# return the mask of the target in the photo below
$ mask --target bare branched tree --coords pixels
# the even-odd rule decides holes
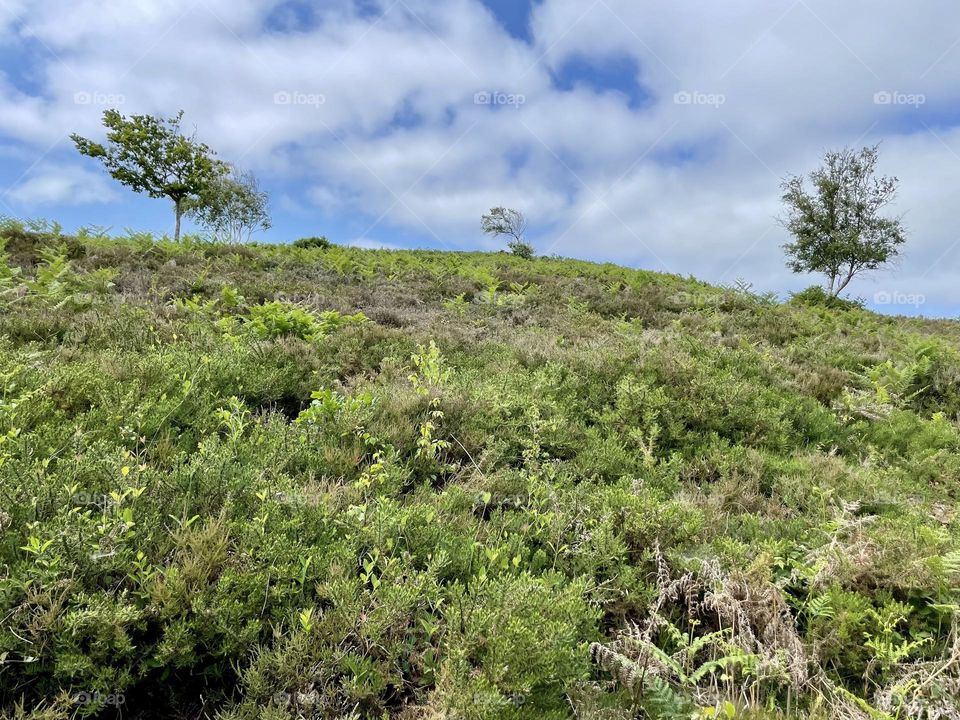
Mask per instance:
[[[514,254],[528,259],[533,257],[534,250],[524,239],[527,227],[526,217],[519,210],[501,207],[495,207],[481,217],[481,230],[486,234],[494,236],[508,236],[512,239],[508,242],[508,246]]]

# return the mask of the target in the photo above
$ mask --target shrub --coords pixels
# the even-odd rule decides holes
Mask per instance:
[[[452,639],[449,672],[454,673],[453,684],[445,698],[454,716],[477,718],[524,717],[534,708],[539,709],[538,717],[552,717],[564,708],[563,694],[589,673],[589,659],[584,639],[598,614],[582,600],[583,585],[569,585],[559,576],[547,574],[541,579],[523,574],[517,577],[507,576],[480,582],[473,588],[455,588],[454,592],[462,592],[467,596],[456,601],[456,605],[476,608],[458,623],[464,633],[457,632]]]
[[[290,303],[275,301],[250,307],[248,316],[243,319],[244,328],[254,336],[260,339],[276,338],[284,336],[290,336],[309,341],[314,341],[345,325],[362,323],[367,320],[362,313],[345,316],[336,311],[326,311],[316,315],[306,309]]]
[[[656,716],[822,719],[832,708],[851,717],[941,717],[959,688],[956,610],[960,580],[956,496],[960,475],[960,324],[843,311],[801,299],[782,305],[674,277],[550,257],[524,263],[499,253],[382,252],[340,247],[320,254],[269,245],[238,248],[149,238],[66,237],[55,227],[0,227],[0,464],[0,716],[50,718],[110,716],[120,694],[124,717],[319,718],[622,718]],[[402,328],[365,321],[395,312],[404,319]],[[807,683],[798,683],[796,660],[806,659]]]
[[[514,240],[508,243],[508,247],[513,255],[525,259],[532,259],[535,252],[533,246],[521,240]]]
[[[795,304],[811,307],[822,307],[830,309],[841,309],[845,310],[854,309],[860,309],[864,307],[864,301],[859,299],[854,300],[846,299],[831,295],[820,286],[811,286],[800,292],[791,295],[791,302]]]
[[[324,236],[313,236],[299,239],[293,242],[294,247],[305,249],[311,249],[315,248],[322,249],[327,249],[331,248],[333,244]]]

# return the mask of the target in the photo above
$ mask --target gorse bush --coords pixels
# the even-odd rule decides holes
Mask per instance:
[[[956,495],[960,472],[960,326],[953,322],[887,318],[811,291],[786,303],[666,275],[541,256],[534,263],[508,253],[387,252],[332,246],[319,253],[289,246],[250,246],[89,232],[73,238],[53,224],[3,222],[0,237],[0,713],[14,717],[423,718],[925,718],[956,718],[960,550]]]

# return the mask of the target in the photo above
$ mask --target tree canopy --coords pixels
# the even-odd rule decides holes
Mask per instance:
[[[524,238],[527,226],[527,222],[523,213],[517,210],[503,207],[495,207],[481,217],[481,229],[484,233],[495,237],[505,235],[511,238],[507,245],[514,254],[528,259],[534,256],[534,248],[526,242]]]
[[[80,154],[99,159],[114,179],[135,191],[156,198],[166,197],[173,200],[176,220],[175,238],[179,240],[181,219],[185,208],[185,200],[197,197],[226,172],[228,166],[214,158],[215,153],[205,144],[198,141],[192,136],[185,136],[181,129],[183,110],[171,119],[150,115],[133,115],[127,118],[112,108],[103,113],[103,124],[108,130],[105,145],[72,133],[71,138]]]
[[[253,173],[242,171],[231,165],[229,175],[223,175],[211,182],[195,197],[186,200],[186,214],[211,231],[216,236],[234,243],[248,242],[254,232],[267,230],[272,226],[268,206],[268,195],[261,190]]]
[[[871,146],[858,151],[847,149],[827,153],[821,167],[808,175],[813,189],[808,192],[803,176],[791,176],[782,183],[782,198],[787,208],[787,216],[780,221],[794,239],[783,246],[788,255],[788,266],[795,272],[816,272],[826,274],[829,294],[835,298],[860,273],[882,267],[898,255],[900,246],[905,242],[906,234],[899,217],[886,217],[880,212],[896,199],[897,177],[875,176],[880,146]]]

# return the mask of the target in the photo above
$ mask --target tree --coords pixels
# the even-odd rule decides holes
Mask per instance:
[[[780,223],[793,235],[793,241],[782,246],[789,256],[787,264],[794,272],[818,272],[827,275],[829,295],[835,298],[859,273],[880,268],[896,257],[906,238],[901,219],[882,216],[880,212],[896,198],[897,177],[875,177],[879,145],[857,151],[848,149],[826,153],[822,167],[809,175],[814,190],[808,193],[802,176],[790,176],[781,185],[788,214]]]
[[[513,238],[508,242],[508,246],[514,254],[528,259],[533,256],[533,247],[524,241],[524,237],[527,226],[526,219],[520,211],[501,207],[496,207],[491,209],[489,213],[481,216],[481,229],[484,233],[495,237],[503,235]]]
[[[211,182],[195,197],[191,197],[184,201],[185,213],[201,225],[212,231],[216,237],[225,237],[229,242],[236,243],[248,242],[254,232],[267,230],[272,226],[268,206],[268,194],[261,191],[254,175],[231,166],[229,175],[222,175]]]
[[[167,197],[173,200],[176,220],[175,239],[179,240],[181,220],[188,199],[197,197],[212,183],[226,172],[225,164],[213,158],[214,154],[208,146],[182,134],[180,127],[183,111],[169,119],[148,115],[133,115],[128,119],[114,109],[104,111],[103,124],[108,129],[106,146],[75,134],[70,136],[80,153],[100,160],[113,178],[137,192],[142,192],[153,198]]]

